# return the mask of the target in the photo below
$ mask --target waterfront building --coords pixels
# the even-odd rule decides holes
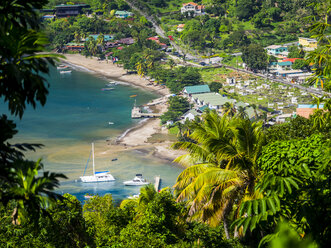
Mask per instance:
[[[183,92],[184,95],[190,96],[194,94],[210,93],[210,89],[208,85],[198,85],[194,86],[188,86],[184,87]]]

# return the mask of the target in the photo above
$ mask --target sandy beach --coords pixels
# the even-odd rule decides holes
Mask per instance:
[[[126,70],[122,67],[116,64],[114,64],[110,61],[102,60],[104,61],[98,61],[96,57],[88,58],[79,54],[65,54],[66,59],[62,59],[67,63],[83,67],[95,73],[108,77],[112,79],[117,79],[117,80],[126,82],[134,86],[140,87],[148,90],[152,92],[155,92],[163,96],[169,95],[170,94],[169,90],[165,86],[155,85],[149,82],[147,79],[143,78],[136,74],[127,74]]]
[[[149,143],[149,138],[156,134],[167,134],[167,129],[161,127],[159,118],[155,119],[150,119],[129,130],[125,135],[122,135],[115,140],[109,141],[106,142],[105,150],[100,153],[105,157],[115,151],[118,152],[124,152],[128,150],[143,150],[146,154],[170,161],[183,154],[183,151],[177,151],[170,148],[172,142],[165,140],[158,143]],[[134,86],[142,88],[158,94],[162,96],[161,98],[154,100],[158,103],[153,106],[153,111],[159,113],[163,113],[167,111],[166,96],[170,94],[169,90],[165,86],[155,85],[149,82],[147,79],[143,78],[136,74],[127,74],[123,68],[109,61],[98,61],[97,58],[87,58],[79,54],[66,54],[66,59],[62,60],[67,63],[85,68],[94,73],[116,80],[122,81]]]

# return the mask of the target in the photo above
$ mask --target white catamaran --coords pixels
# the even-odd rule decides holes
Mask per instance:
[[[95,170],[94,151],[94,143],[92,143],[92,157],[93,171],[93,175],[89,176],[83,176],[85,175],[86,167],[84,173],[84,174],[81,178],[80,176],[81,181],[85,183],[88,182],[103,182],[114,181],[115,179],[110,173],[109,171],[105,171],[97,172]]]

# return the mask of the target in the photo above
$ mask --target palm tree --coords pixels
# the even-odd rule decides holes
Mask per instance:
[[[157,194],[157,192],[153,184],[149,184],[145,186],[140,190],[140,196],[139,194],[138,202],[139,206],[145,206],[154,199]]]
[[[319,108],[320,104],[324,102],[325,100],[324,101],[324,96],[320,97],[316,96],[312,94],[311,95],[314,99],[313,98],[312,104],[314,105],[316,104],[317,106],[317,110],[319,110]]]
[[[236,116],[241,118],[244,119],[248,118],[248,115],[245,110],[246,110],[246,107],[239,106],[237,112]]]
[[[74,38],[77,44],[78,43],[80,42],[82,37],[81,36],[81,35],[79,31],[75,31],[74,34]]]
[[[223,113],[229,116],[229,117],[233,117],[236,113],[236,109],[233,103],[226,102],[223,106]]]
[[[99,45],[103,50],[104,48],[104,36],[101,32],[101,34],[98,35],[100,36],[98,36],[96,41],[97,45]]]
[[[259,195],[254,190],[258,170],[256,163],[265,140],[262,128],[262,123],[253,123],[249,120],[245,119],[235,118],[230,119],[227,115],[219,117],[215,111],[205,112],[202,123],[196,126],[193,132],[189,137],[191,141],[175,143],[173,148],[187,150],[189,153],[177,158],[175,161],[188,167],[178,176],[175,186],[175,191],[178,201],[186,201],[190,207],[189,214],[192,219],[197,219],[215,226],[223,221],[226,237],[230,238],[229,229],[229,223],[230,213],[234,211],[235,217],[242,201],[249,198],[255,198]]]
[[[21,163],[20,168],[16,169],[13,174],[14,182],[10,188],[8,192],[17,204],[12,214],[13,224],[19,224],[24,219],[28,216],[35,221],[39,219],[39,214],[44,211],[45,207],[54,202],[54,201],[61,196],[52,191],[59,186],[59,178],[66,178],[66,176],[62,174],[53,173],[47,172],[43,172],[42,176],[38,177],[38,171],[44,168],[39,159],[36,163],[32,164],[30,162],[22,161],[18,163]]]
[[[258,118],[257,108],[256,104],[251,104],[250,107],[252,107],[254,110],[255,116],[255,120],[259,119]]]

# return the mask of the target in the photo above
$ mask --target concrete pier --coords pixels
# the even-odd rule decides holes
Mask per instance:
[[[161,180],[160,176],[156,176],[155,179],[155,185],[154,183],[155,189],[158,193],[159,192],[161,185]]]
[[[159,113],[143,113],[139,107],[134,107],[132,110],[131,116],[133,119],[140,118],[156,118],[161,116],[161,114]]]

